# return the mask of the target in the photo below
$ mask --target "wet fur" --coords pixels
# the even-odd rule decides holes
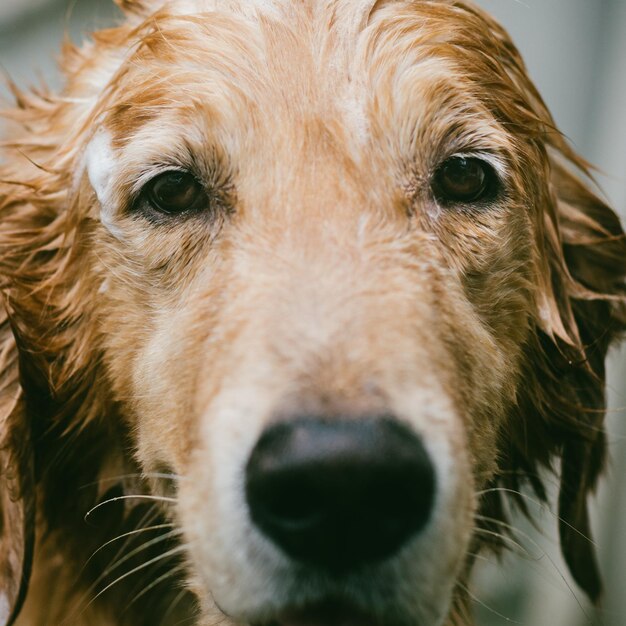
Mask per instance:
[[[68,81],[62,95],[14,90],[16,104],[3,115],[9,123],[0,172],[0,274],[2,278],[0,460],[0,586],[15,614],[25,600],[18,626],[60,623],[156,625],[177,598],[172,621],[197,613],[198,576],[165,578],[125,612],[120,612],[144,587],[187,559],[179,554],[120,582],[87,607],[85,603],[118,575],[177,545],[175,535],[94,584],[116,555],[120,544],[110,546],[81,569],[92,553],[110,539],[131,529],[179,521],[163,507],[140,500],[117,500],[100,507],[86,524],[83,516],[101,501],[125,494],[172,495],[171,480],[150,476],[170,469],[138,434],[143,429],[161,430],[164,425],[137,417],[143,410],[130,376],[154,307],[169,307],[199,271],[193,262],[199,245],[188,228],[176,236],[183,253],[170,263],[158,248],[169,245],[166,237],[146,240],[146,249],[120,248],[102,228],[93,189],[84,173],[84,151],[96,127],[106,121],[120,150],[144,125],[154,122],[174,134],[183,113],[170,100],[172,88],[188,89],[205,78],[193,65],[194,46],[201,48],[202,17],[179,17],[169,10],[130,0],[121,2],[129,20],[120,27],[98,33],[81,49],[67,45],[61,64]],[[402,162],[373,203],[388,204],[410,224],[438,239],[442,263],[462,277],[463,294],[443,294],[453,302],[470,304],[500,349],[491,354],[504,373],[495,397],[473,377],[483,356],[472,348],[479,336],[461,325],[444,337],[467,376],[453,402],[484,407],[465,426],[475,481],[475,529],[468,554],[503,548],[500,537],[510,501],[525,509],[519,490],[529,483],[541,502],[547,499],[541,472],[561,467],[558,509],[563,554],[577,583],[596,601],[602,589],[592,543],[586,501],[605,465],[605,355],[625,327],[626,244],[618,218],[588,184],[589,167],[561,137],[505,31],[481,11],[462,2],[378,2],[359,20],[345,18],[354,9],[349,2],[303,3],[303,17],[266,17],[266,34],[298,56],[298,33],[307,32],[341,72],[354,40],[375,13],[380,13],[370,45],[380,46],[380,67],[418,52],[432,74],[431,90],[424,92],[424,122],[407,141],[419,148],[422,127],[455,135],[455,120],[468,114],[448,97],[438,73],[453,72],[456,90],[476,100],[495,124],[471,129],[472,142],[491,132],[509,161],[512,195],[523,200],[505,229],[493,225],[488,216],[445,215],[435,222],[424,215],[419,181],[427,176],[418,163]],[[373,150],[369,158],[380,170],[362,174],[342,149],[347,139],[335,118],[311,117],[301,147],[322,145],[332,167],[317,163],[331,191],[319,189],[321,199],[373,204],[341,181],[388,175],[389,164]],[[256,104],[253,45],[217,19],[231,45],[244,53],[232,69],[243,97],[222,110],[216,102],[208,114],[240,116],[242,126],[249,123],[247,105]],[[222,150],[230,139],[220,137],[213,162],[224,164],[220,202],[238,212],[237,173]],[[250,179],[245,183],[296,201],[305,188],[282,189],[306,171],[297,163],[278,180]],[[466,557],[448,620],[456,626],[470,623],[464,587],[473,557]],[[194,446],[173,428],[163,434],[170,459],[183,459]],[[199,317],[189,318],[189,341],[180,344],[192,356],[208,334]],[[388,74],[381,71],[378,85],[380,117],[392,116],[389,94]],[[353,407],[360,401],[349,394],[351,374],[337,359],[335,367],[344,380],[339,402]],[[283,74],[275,80],[298,83],[300,69],[272,60]],[[406,246],[405,258],[412,256],[411,242],[393,242],[393,228],[380,224],[391,236],[377,246]],[[203,298],[229,298],[235,287],[217,284]],[[384,122],[371,127],[372,146],[386,141]],[[333,396],[333,384],[319,377],[314,386]],[[446,358],[430,353],[431,367],[446,369]],[[154,534],[131,536],[126,553]],[[285,109],[276,136],[293,127]],[[228,352],[227,327],[215,340]],[[392,148],[404,157],[412,147],[399,143]],[[189,111],[205,105],[189,97]],[[192,400],[192,382],[180,380]],[[205,237],[219,239],[219,224]],[[436,292],[435,272],[425,279]],[[217,221],[234,220],[224,210]],[[328,5],[317,17],[314,5]],[[179,65],[184,76],[170,74]],[[406,23],[401,37],[394,29]]]

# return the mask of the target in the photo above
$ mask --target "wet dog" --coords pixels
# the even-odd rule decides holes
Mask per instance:
[[[487,15],[464,1],[344,0],[120,0],[128,19],[81,48],[66,48],[62,63],[68,82],[60,95],[16,91],[0,175],[0,272],[3,292],[0,524],[0,623],[21,625],[242,624],[257,626],[457,626],[469,624],[467,581],[476,553],[501,548],[507,500],[523,503],[519,490],[527,482],[545,500],[539,471],[560,463],[559,517],[563,553],[575,579],[593,600],[601,593],[585,502],[604,465],[604,359],[610,343],[625,328],[624,291],[626,248],[618,219],[586,183],[587,166],[561,137],[506,32]]]

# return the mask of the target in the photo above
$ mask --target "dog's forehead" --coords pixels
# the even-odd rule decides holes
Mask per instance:
[[[513,142],[500,118],[490,107],[506,73],[490,77],[489,104],[472,73],[472,58],[492,69],[499,61],[483,61],[493,50],[472,44],[461,49],[465,38],[478,39],[477,27],[488,34],[492,26],[476,13],[440,2],[412,3],[397,1],[362,2],[340,1],[291,3],[280,0],[257,1],[245,6],[234,0],[174,0],[132,34],[137,40],[105,95],[103,119],[119,171],[136,172],[138,181],[149,162],[180,161],[178,156],[188,151],[197,154],[219,151],[240,170],[265,162],[264,176],[270,176],[272,166],[284,178],[286,165],[290,172],[298,159],[305,164],[315,155],[330,162],[352,163],[383,181],[382,171],[397,171],[398,160],[420,164],[424,178],[446,151],[481,150],[494,155],[512,151]],[[497,47],[497,38],[491,37],[490,45]],[[376,150],[362,148],[375,143]]]
[[[469,88],[471,74],[462,67],[470,63],[471,49],[455,54],[458,43],[452,34],[464,20],[462,11],[433,11],[424,7],[440,3],[365,2],[339,1],[290,3],[283,0],[267,0],[244,3],[233,0],[175,0],[165,12],[160,12],[140,30],[134,53],[126,59],[115,79],[118,89],[109,91],[122,134],[129,136],[134,122],[151,121],[156,113],[165,113],[173,106],[188,110],[211,104],[214,118],[234,116],[239,124],[245,111],[251,118],[262,109],[275,114],[321,112],[323,117],[340,109],[354,124],[362,114],[362,105],[384,95],[391,101],[377,104],[382,113],[400,103],[412,108],[414,117],[420,117],[420,104],[430,110],[452,104],[456,95],[469,112],[476,103],[478,90]],[[129,116],[125,106],[145,113]],[[483,48],[475,56],[484,58],[490,52]],[[281,124],[285,128],[291,119],[283,117]]]

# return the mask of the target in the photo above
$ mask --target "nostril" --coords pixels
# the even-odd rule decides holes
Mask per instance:
[[[277,471],[253,477],[248,481],[249,500],[253,500],[257,518],[262,516],[265,524],[271,524],[295,531],[313,527],[323,521],[324,513],[326,507],[323,496],[313,485],[307,484],[308,480],[297,472],[292,472],[288,471]]]
[[[307,417],[272,426],[262,434],[250,457],[246,470],[246,495],[252,520],[260,530],[293,558],[337,570],[388,557],[423,527],[430,515],[434,494],[435,476],[432,464],[420,440],[408,427],[389,417],[348,420]]]

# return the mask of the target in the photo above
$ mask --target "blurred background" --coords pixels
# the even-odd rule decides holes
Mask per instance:
[[[599,168],[598,180],[611,203],[626,219],[626,0],[479,0],[479,4],[493,13],[507,27],[526,59],[531,74],[552,111],[559,126],[580,153]],[[569,577],[559,553],[555,513],[530,502],[528,507],[538,515],[535,528],[522,519],[515,520],[514,538],[521,545],[500,563],[491,558],[480,563],[474,581],[475,608],[479,626],[504,626],[517,623],[526,626],[626,626],[626,411],[626,352],[612,354],[609,372],[609,437],[612,459],[610,471],[592,505],[595,534],[607,591],[601,611],[592,610]],[[110,0],[0,0],[0,65],[20,87],[44,81],[56,88],[60,83],[55,63],[60,45],[66,35],[79,42],[93,29],[111,24],[120,17]],[[8,97],[6,88],[1,85],[0,98]]]

